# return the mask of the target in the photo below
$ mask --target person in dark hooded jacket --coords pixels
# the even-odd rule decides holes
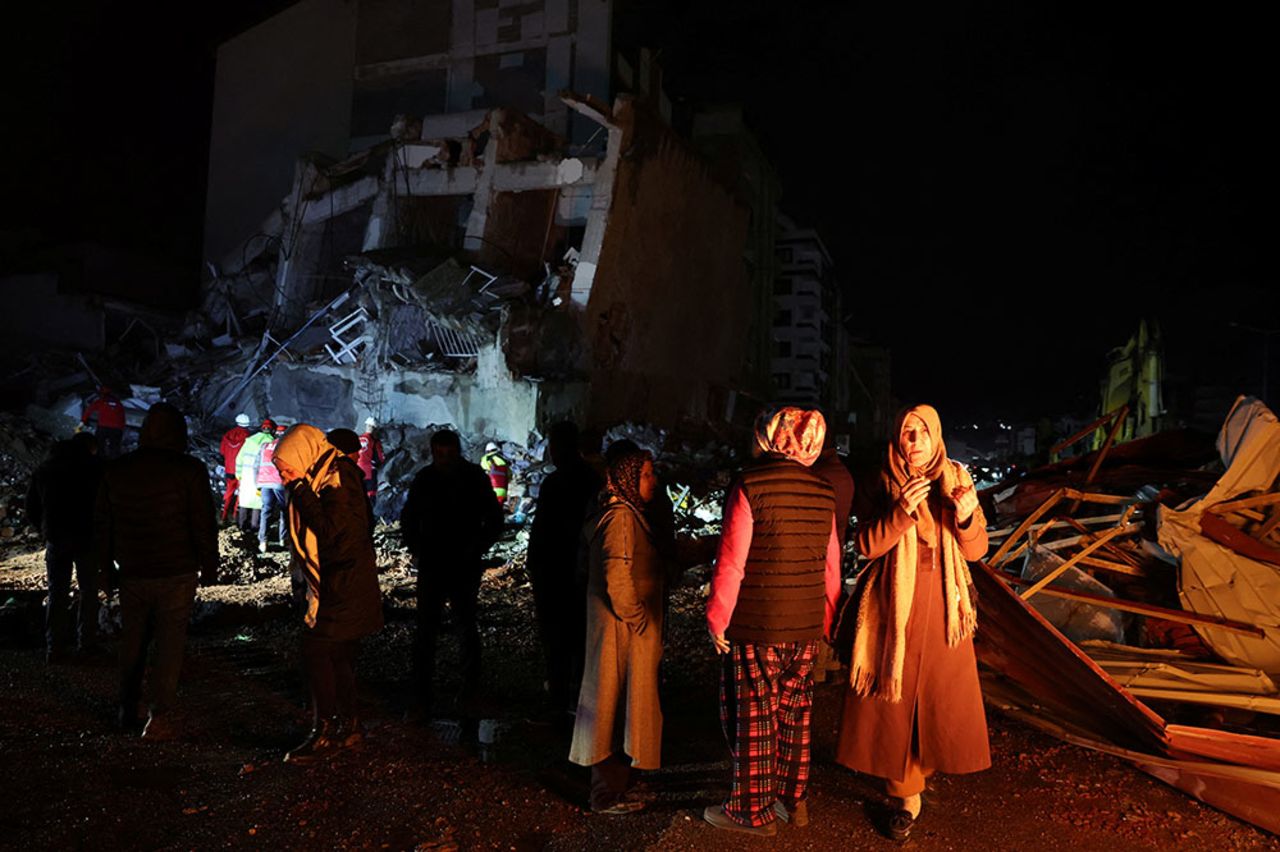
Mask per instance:
[[[102,467],[94,437],[86,433],[80,433],[54,446],[50,457],[33,475],[26,501],[27,515],[31,524],[41,530],[46,543],[45,557],[48,586],[48,601],[46,607],[46,626],[47,660],[52,663],[64,660],[71,644],[69,612],[73,566],[79,589],[77,613],[79,650],[86,655],[96,650],[98,607],[98,570],[93,554],[93,510]]]
[[[118,566],[122,627],[119,655],[121,680],[120,721],[125,728],[135,725],[138,718],[148,646],[154,642],[155,658],[151,682],[151,707],[143,737],[166,739],[176,734],[173,713],[186,635],[198,580],[207,585],[216,582],[218,562],[215,503],[204,464],[186,453],[187,431],[182,412],[163,401],[152,406],[143,422],[138,449],[106,464],[94,515],[96,556],[103,567]]]

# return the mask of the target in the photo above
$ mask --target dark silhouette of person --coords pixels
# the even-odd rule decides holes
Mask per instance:
[[[547,668],[547,680],[551,712],[562,714],[576,706],[575,679],[581,676],[585,638],[586,588],[578,579],[578,563],[584,523],[595,508],[595,500],[604,482],[580,454],[578,429],[571,421],[553,425],[548,434],[548,453],[555,468],[541,483],[530,533],[527,566],[532,586],[538,628]]]
[[[151,709],[142,735],[149,739],[171,739],[178,731],[175,715],[176,694],[189,621],[199,580],[206,585],[216,582],[218,565],[216,506],[204,464],[186,453],[188,431],[181,411],[163,401],[152,406],[142,424],[138,449],[106,464],[94,515],[96,555],[103,566],[118,564],[122,627],[119,652],[121,682],[119,719],[124,728],[137,725],[149,645],[156,645],[151,681]]]
[[[97,652],[99,569],[93,550],[93,512],[102,469],[96,438],[88,433],[80,433],[55,445],[49,458],[34,472],[27,495],[26,506],[29,522],[40,529],[46,543],[45,558],[48,596],[45,616],[46,657],[47,663],[60,663],[69,659],[72,642],[70,613],[71,583],[73,567],[79,589],[76,615],[78,650],[85,657]]]
[[[448,601],[461,646],[462,703],[469,707],[478,694],[481,670],[481,646],[477,620],[478,594],[483,571],[482,558],[502,532],[503,518],[488,478],[480,466],[463,458],[458,433],[442,429],[431,436],[432,461],[414,477],[400,518],[403,541],[414,557],[417,568],[417,634],[415,644],[415,663],[420,685],[420,698],[424,712],[430,713],[434,696],[435,653],[444,606]]]

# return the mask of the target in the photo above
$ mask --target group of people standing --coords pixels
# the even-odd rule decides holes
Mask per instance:
[[[967,561],[981,559],[987,548],[985,521],[966,468],[947,458],[938,414],[931,406],[915,405],[898,416],[878,481],[859,502],[855,547],[869,562],[840,611],[842,534],[852,500],[849,475],[828,477],[816,470],[827,428],[820,412],[788,407],[762,413],[755,426],[755,458],[729,487],[706,617],[711,642],[720,659],[720,714],[732,761],[731,789],[725,802],[705,808],[704,819],[717,828],[764,836],[776,833],[778,822],[807,825],[814,667],[824,645],[851,631],[849,684],[845,692],[835,761],[881,779],[893,804],[882,827],[893,839],[906,840],[921,812],[921,794],[932,772],[967,773],[988,768],[991,757],[973,647],[976,611]],[[599,505],[584,531],[589,566],[586,657],[570,760],[591,768],[591,805],[594,812],[620,814],[641,810],[645,802],[630,792],[632,770],[660,766],[662,719],[657,686],[662,647],[663,557],[646,510],[656,484],[650,455],[638,450],[612,459]]]
[[[720,716],[732,761],[731,792],[703,818],[717,828],[762,835],[776,833],[778,821],[806,825],[815,667],[839,635],[850,634],[849,668],[836,752],[837,763],[883,779],[895,806],[885,822],[887,834],[905,840],[921,811],[921,793],[932,772],[968,773],[991,765],[972,640],[977,615],[967,562],[985,555],[985,520],[967,470],[947,457],[938,413],[920,404],[898,416],[877,483],[858,496],[855,547],[869,562],[842,608],[842,547],[854,498],[851,477],[826,443],[826,424],[820,412],[785,406],[762,413],[755,426],[754,457],[729,487],[706,613],[709,640],[720,661]],[[660,767],[663,718],[658,690],[668,589],[681,570],[672,547],[670,504],[659,499],[653,455],[628,441],[616,442],[595,466],[582,456],[577,428],[565,422],[550,430],[548,448],[555,470],[542,484],[527,559],[552,708],[575,712],[569,760],[591,768],[590,806],[595,813],[625,814],[645,807],[632,790],[633,771]],[[83,435],[62,444],[33,480],[29,506],[46,534],[50,590],[48,632],[51,654],[70,643],[64,599],[73,563],[81,576],[80,645],[93,646],[98,566],[118,566],[122,613],[120,722],[138,725],[147,645],[156,644],[151,705],[143,736],[169,736],[186,629],[198,584],[217,580],[216,512],[203,464],[186,454],[186,423],[176,407],[159,402],[145,416],[137,450],[104,465]],[[307,423],[280,430],[268,419],[251,435],[244,414],[222,442],[230,495],[240,493],[239,511],[254,511],[249,492],[263,490],[264,506],[280,505],[298,579],[303,652],[313,710],[313,729],[285,759],[303,764],[360,741],[355,684],[358,641],[383,626],[372,533],[371,478],[357,462],[368,445],[346,429],[327,434]],[[476,616],[484,555],[503,530],[502,501],[495,498],[493,470],[465,460],[458,434],[444,429],[431,436],[432,462],[415,476],[399,521],[417,567],[418,630],[413,653],[425,712],[433,706],[436,641],[448,603],[461,643],[462,706],[474,699],[480,683],[480,639]],[[71,481],[95,483],[92,509]]]
[[[224,524],[233,515],[238,527],[247,533],[257,535],[259,553],[269,551],[272,520],[276,523],[275,545],[282,547],[286,544],[286,490],[273,460],[277,444],[289,427],[268,417],[263,419],[255,431],[250,430],[251,418],[242,412],[235,418],[235,425],[222,436],[219,449],[223,462],[225,481],[221,519]],[[342,451],[353,456],[362,475],[362,485],[370,501],[376,496],[377,474],[385,459],[382,445],[375,432],[377,422],[371,417],[365,421],[366,431],[358,436],[351,430],[336,430],[353,442]]]

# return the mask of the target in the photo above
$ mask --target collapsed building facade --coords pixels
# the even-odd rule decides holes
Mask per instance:
[[[231,346],[256,321],[262,337],[246,369],[212,384],[202,406],[210,415],[248,406],[332,425],[354,424],[367,416],[422,425],[446,423],[496,439],[523,441],[531,431],[563,416],[601,425],[637,418],[668,427],[723,423],[754,413],[738,411],[738,400],[765,398],[763,377],[747,372],[745,346],[755,304],[742,261],[748,213],[711,175],[705,163],[645,104],[623,95],[611,106],[566,92],[565,103],[597,123],[607,141],[601,157],[568,156],[565,141],[521,113],[495,108],[471,126],[468,115],[402,119],[392,139],[339,163],[299,160],[293,191],[236,259],[224,263],[208,287],[204,308],[209,342]]]

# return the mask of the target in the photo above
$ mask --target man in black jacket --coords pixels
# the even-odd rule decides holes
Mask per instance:
[[[527,566],[532,586],[537,624],[546,662],[551,710],[563,716],[563,711],[576,707],[577,695],[572,690],[573,680],[581,675],[585,644],[586,587],[577,581],[578,553],[584,523],[603,482],[580,454],[578,428],[571,422],[560,422],[551,427],[548,437],[548,452],[555,469],[541,484],[529,540]]]
[[[440,430],[431,437],[432,463],[416,474],[401,515],[402,536],[417,565],[417,606],[418,622],[415,652],[423,709],[429,711],[432,703],[436,644],[445,602],[450,602],[453,621],[460,637],[464,704],[469,704],[477,694],[480,677],[480,639],[477,621],[478,594],[483,571],[482,558],[501,533],[503,518],[487,475],[479,466],[462,458],[460,438],[454,431]]]
[[[172,716],[188,626],[198,580],[206,585],[216,582],[218,562],[215,505],[204,464],[186,454],[187,432],[183,415],[171,404],[158,403],[149,410],[141,430],[138,449],[108,464],[99,490],[95,518],[95,543],[101,565],[118,564],[122,625],[119,657],[121,678],[120,721],[125,728],[137,724],[148,646],[154,638],[156,652],[151,686],[152,702],[143,737],[165,740],[176,733]]]
[[[41,530],[46,543],[45,557],[48,587],[46,610],[46,658],[49,663],[63,662],[67,657],[71,646],[69,607],[73,566],[79,588],[77,615],[79,651],[86,656],[96,651],[98,608],[98,570],[93,552],[93,512],[102,466],[97,456],[97,443],[91,434],[81,433],[54,446],[51,456],[33,475],[26,502],[29,521]]]

